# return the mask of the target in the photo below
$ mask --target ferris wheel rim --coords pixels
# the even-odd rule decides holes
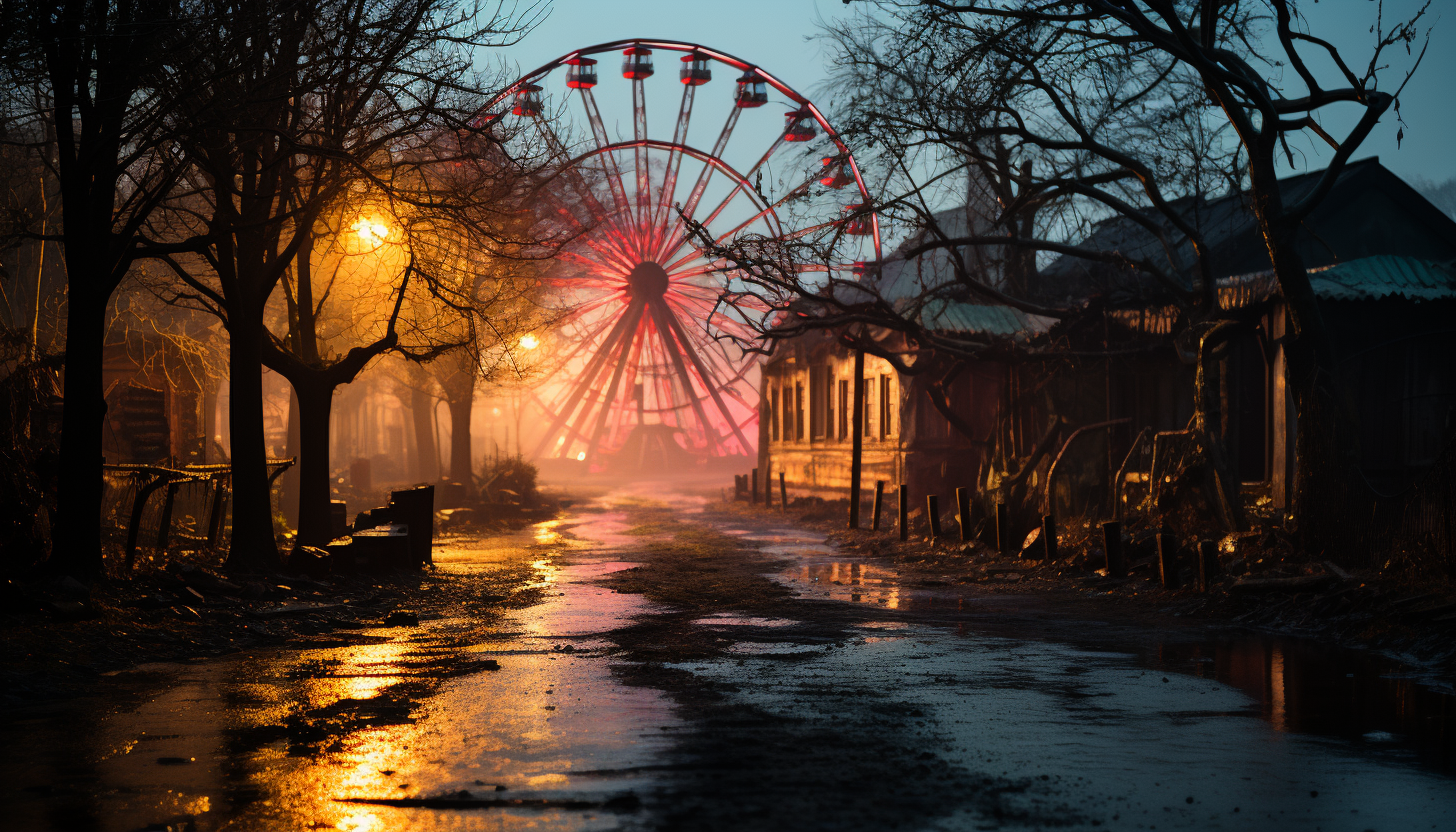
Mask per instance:
[[[848,165],[865,204],[873,203],[867,184],[851,151],[829,121],[812,101],[795,90],[788,84],[756,64],[717,49],[690,42],[641,38],[628,38],[594,45],[569,52],[520,77],[493,97],[480,112],[477,122],[499,118],[495,107],[511,98],[524,86],[544,77],[573,59],[635,47],[644,47],[682,53],[699,53],[741,71],[752,71],[794,103],[808,111]],[[871,234],[876,262],[884,259],[878,213],[871,211],[868,215],[871,225]]]

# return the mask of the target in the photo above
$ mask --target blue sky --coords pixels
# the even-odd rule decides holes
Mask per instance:
[[[840,0],[676,0],[555,0],[545,21],[503,56],[527,70],[586,45],[633,37],[672,39],[707,45],[760,65],[812,99],[827,75],[821,44],[812,38],[821,31],[819,22],[850,13]],[[1356,158],[1378,155],[1385,165],[1408,180],[1423,177],[1440,182],[1456,175],[1456,2],[1437,0],[1432,5],[1434,30],[1426,59],[1402,96],[1405,137],[1398,147],[1393,112],[1361,146]],[[1328,0],[1303,4],[1315,33],[1331,39],[1355,66],[1364,67],[1374,38],[1367,30],[1375,19],[1377,3],[1370,0]],[[1421,6],[1421,0],[1385,0],[1385,20],[1402,18]],[[1305,145],[1301,166],[1321,167],[1327,155],[1322,146]],[[1408,65],[1402,50],[1393,57],[1394,69]],[[1336,116],[1326,123],[1333,128],[1341,122]]]

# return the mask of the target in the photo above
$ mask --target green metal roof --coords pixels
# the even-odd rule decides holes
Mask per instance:
[[[1415,258],[1390,255],[1376,255],[1309,271],[1312,287],[1318,297],[1335,300],[1373,300],[1392,296],[1413,300],[1432,300],[1456,297],[1456,273],[1450,266]]]

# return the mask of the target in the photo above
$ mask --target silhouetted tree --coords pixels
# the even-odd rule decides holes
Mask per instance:
[[[855,334],[868,324],[904,334],[909,343],[947,355],[973,355],[987,346],[983,341],[921,327],[916,312],[943,297],[978,298],[1053,318],[1075,313],[1026,279],[1030,263],[1017,250],[1078,258],[1151,279],[1114,288],[1167,299],[1179,308],[1182,328],[1201,365],[1215,346],[1233,331],[1219,307],[1198,207],[1206,194],[1244,192],[1261,230],[1289,314],[1289,378],[1300,416],[1297,514],[1309,507],[1308,489],[1329,457],[1336,426],[1329,383],[1329,346],[1294,238],[1300,223],[1326,195],[1351,155],[1397,98],[1377,84],[1392,49],[1419,46],[1421,14],[1388,30],[1376,20],[1374,49],[1362,71],[1353,71],[1329,42],[1312,33],[1289,0],[1233,0],[1215,3],[1162,0],[1005,0],[1001,2],[925,0],[875,3],[863,17],[832,30],[844,99],[842,126],[855,149],[875,157],[888,190],[876,208],[918,232],[903,252],[908,258],[947,250],[953,277],[927,285],[918,297],[886,300],[873,282],[840,275],[823,284],[803,281],[796,260],[834,261],[835,234],[785,247],[753,238],[721,251],[757,285],[738,297],[765,298],[783,313],[771,319],[780,335],[824,326]],[[1276,165],[1299,136],[1311,136],[1332,146],[1331,160],[1313,188],[1293,202],[1279,188]],[[947,229],[931,197],[947,181],[963,182],[968,170],[989,198],[979,201],[979,221]],[[1136,226],[1157,243],[1148,250],[1095,249],[1079,245],[1089,224],[1112,216]],[[1320,116],[1338,106],[1359,114],[1343,138],[1321,126]],[[1197,409],[1201,424],[1218,422],[1217,401],[1201,372]],[[1237,486],[1224,475],[1222,492],[1236,508]],[[855,345],[875,352],[875,342],[862,336]]]
[[[66,279],[64,389],[53,565],[85,581],[101,572],[102,428],[105,411],[102,387],[102,350],[109,299],[136,262],[181,248],[148,239],[144,225],[172,190],[186,162],[175,143],[173,115],[178,91],[204,77],[179,47],[182,21],[192,13],[190,4],[173,0],[9,0],[0,12],[0,82],[5,124],[0,137],[9,147],[29,150],[46,167],[60,198],[60,227],[42,226],[40,214],[19,218],[18,234],[59,244],[63,253]]]
[[[175,201],[164,232],[205,245],[201,258],[168,260],[183,288],[172,299],[207,309],[222,318],[229,333],[234,501],[230,565],[267,566],[278,563],[267,483],[260,373],[266,359],[292,380],[298,393],[306,448],[321,421],[327,435],[328,391],[352,378],[373,357],[396,343],[393,329],[408,286],[401,285],[379,339],[335,360],[315,362],[311,348],[299,340],[300,355],[293,355],[265,329],[265,307],[290,269],[311,270],[310,251],[327,210],[343,211],[359,199],[395,201],[413,211],[438,209],[439,191],[420,168],[438,159],[428,149],[441,136],[478,132],[477,110],[489,97],[474,69],[474,49],[498,46],[520,33],[521,19],[467,0],[261,0],[244,4],[206,3],[187,28],[187,42],[205,68],[179,114],[179,136],[189,156],[192,191]],[[311,465],[299,473],[303,502],[327,510],[327,442],[322,467]],[[320,512],[299,512],[313,539]],[[403,275],[415,274],[417,259],[412,253]],[[305,316],[312,314],[312,299],[296,307]],[[307,288],[312,278],[295,281],[294,292]]]

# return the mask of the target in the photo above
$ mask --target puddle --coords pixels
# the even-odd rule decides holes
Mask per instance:
[[[808,556],[798,564],[780,573],[779,579],[800,593],[801,597],[807,597],[849,602],[881,604],[888,609],[899,609],[906,596],[895,570],[866,562],[847,560],[834,560]]]
[[[735,656],[746,656],[763,657],[769,655],[796,656],[821,652],[826,648],[822,645],[809,645],[778,642],[737,642],[725,648],[724,653]]]
[[[528,565],[545,596],[540,604],[511,612],[485,632],[471,619],[446,617],[416,627],[369,631],[389,641],[323,649],[281,650],[119,674],[108,702],[73,701],[6,727],[0,738],[0,797],[7,805],[7,827],[40,830],[88,829],[123,832],[190,820],[196,829],[336,829],[357,832],[440,829],[616,829],[622,817],[597,810],[543,807],[449,810],[341,803],[339,799],[433,798],[467,792],[474,798],[600,803],[633,789],[650,791],[669,730],[680,724],[666,698],[652,689],[618,685],[611,672],[602,634],[650,608],[640,597],[612,592],[593,584],[598,577],[638,565],[612,556],[566,563],[563,550],[612,548],[573,537],[554,522],[482,543],[453,539],[436,554],[440,570],[463,573]],[[576,772],[623,771],[610,779]]]
[[[1415,755],[1427,766],[1456,775],[1456,695],[1431,686],[1428,675],[1378,655],[1325,646],[1298,638],[1230,631],[1210,637],[1205,629],[1193,627],[1158,633],[1112,622],[1059,619],[1054,609],[1041,607],[1035,597],[972,597],[951,583],[906,587],[894,569],[846,557],[826,558],[809,555],[775,577],[805,597],[873,605],[880,610],[901,612],[910,619],[860,622],[856,629],[952,633],[973,643],[990,636],[1015,640],[1035,652],[1041,643],[1054,642],[1131,657],[1143,667],[1216,681],[1250,698],[1249,714],[1261,717],[1275,732],[1313,735]],[[903,636],[856,638],[856,643],[879,643]]]
[[[692,623],[700,626],[721,627],[740,627],[779,628],[796,626],[803,622],[787,619],[744,616],[727,613],[720,613],[703,618],[697,619]]]
[[[876,828],[870,815],[888,801],[905,827],[941,830],[1011,828],[1244,830],[1249,829],[1446,829],[1456,797],[1456,782],[1382,741],[1341,742],[1320,736],[1276,731],[1260,717],[1258,700],[1219,680],[1152,670],[1133,653],[1089,650],[1051,642],[955,635],[943,630],[915,626],[914,637],[873,638],[834,651],[802,647],[795,662],[772,658],[785,652],[780,646],[745,645],[735,663],[697,663],[691,671],[728,687],[724,714],[754,713],[735,741],[747,746],[780,745],[797,749],[794,755],[766,758],[747,781],[726,771],[722,790],[753,786],[755,810],[787,826],[792,812],[811,811],[795,802],[822,789],[835,797],[813,803],[814,817],[827,828]],[[883,764],[924,768],[924,774],[883,786]],[[989,807],[976,796],[989,784],[1006,784]],[[870,761],[856,738],[879,737],[879,753]],[[791,767],[786,758],[812,762],[810,770]]]

